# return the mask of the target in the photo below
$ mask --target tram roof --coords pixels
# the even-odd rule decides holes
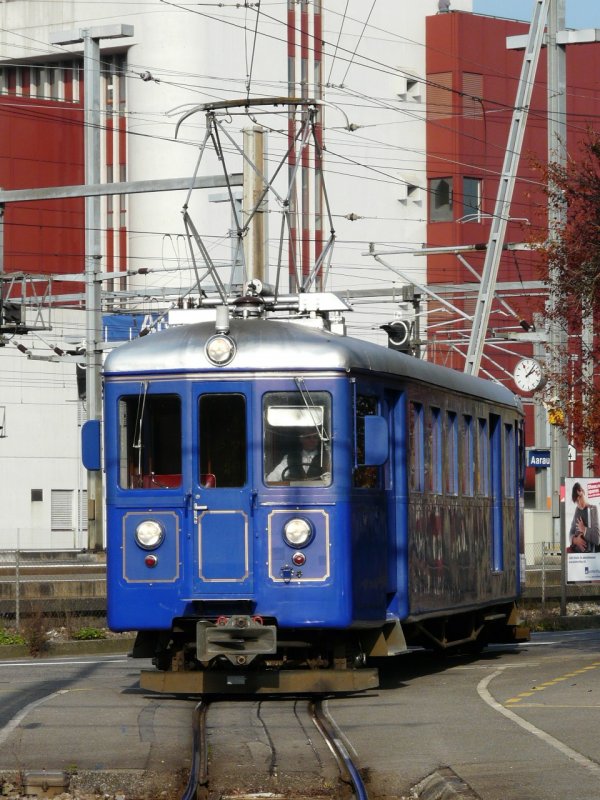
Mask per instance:
[[[235,358],[226,367],[215,367],[205,355],[205,344],[215,333],[214,321],[172,327],[131,341],[110,352],[105,361],[104,372],[107,377],[129,375],[153,375],[167,373],[218,373],[224,376],[244,372],[278,372],[292,374],[309,370],[379,374],[410,378],[459,392],[477,395],[489,401],[520,408],[522,402],[510,390],[491,381],[479,379],[451,369],[426,362],[373,343],[291,322],[258,318],[242,319],[231,318],[229,334],[237,348]]]

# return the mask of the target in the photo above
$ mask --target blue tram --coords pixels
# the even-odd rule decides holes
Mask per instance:
[[[243,684],[251,674],[311,675],[285,687],[363,688],[374,684],[369,672],[361,670],[369,656],[396,655],[415,645],[439,648],[505,639],[519,632],[514,604],[519,595],[523,526],[522,484],[524,453],[521,401],[505,387],[419,360],[381,346],[285,320],[244,313],[239,317],[220,314],[216,321],[174,327],[125,344],[108,355],[104,371],[104,443],[106,486],[108,621],[114,631],[138,631],[133,656],[152,657],[160,674],[173,676],[184,683],[161,682],[160,688],[209,691],[208,675],[220,673]],[[323,675],[342,676],[341,683],[323,683]],[[158,688],[148,677],[146,688]]]

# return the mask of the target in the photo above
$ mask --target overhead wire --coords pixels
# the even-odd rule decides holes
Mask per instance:
[[[253,39],[251,57],[249,70],[247,66],[247,80],[246,84],[247,92],[247,99],[250,99],[250,93],[252,80],[252,76],[258,32],[258,28],[260,16],[261,0],[258,0]]]
[[[386,178],[387,179],[395,179],[395,176],[391,176],[387,175]],[[349,65],[349,66],[353,63],[354,55],[352,55]],[[171,5],[178,5],[176,4],[168,4]],[[371,9],[372,10],[374,6],[374,3]],[[255,30],[257,31],[257,26]],[[258,20],[258,15],[257,18]],[[366,24],[365,27],[366,29]]]
[[[353,53],[352,54],[341,82],[343,85],[350,69],[354,61],[357,52],[368,24],[371,17],[376,4],[377,0],[373,0],[370,11],[365,21]]]

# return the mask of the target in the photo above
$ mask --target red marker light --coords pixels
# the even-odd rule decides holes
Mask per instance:
[[[297,552],[292,556],[292,560],[295,566],[302,566],[306,563],[306,559],[305,555],[301,552]]]
[[[151,568],[155,567],[158,561],[158,557],[152,554],[149,554],[145,556],[144,563],[145,563],[147,567]]]

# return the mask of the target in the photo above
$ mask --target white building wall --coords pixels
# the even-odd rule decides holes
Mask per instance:
[[[337,237],[327,290],[400,288],[406,281],[364,255],[372,242],[377,249],[417,248],[426,242],[425,109],[425,17],[437,12],[438,0],[403,1],[323,0],[323,11],[326,187]],[[42,3],[13,0],[0,4],[0,50],[4,61],[44,60],[83,50],[79,45],[60,47],[47,45],[57,32],[120,23],[134,25],[134,37],[120,42],[102,40],[103,53],[121,46],[128,49],[127,102],[127,179],[131,181],[193,175],[205,131],[203,114],[191,116],[174,141],[175,124],[183,112],[197,104],[233,98],[288,95],[286,3],[268,4],[260,11],[241,7],[144,5],[132,2],[89,3],[82,0]],[[86,484],[79,462],[78,406],[74,366],[28,359],[10,342],[0,349],[0,408],[6,408],[6,435],[0,439],[0,547],[85,547],[85,534],[77,518],[78,496]],[[186,192],[130,196],[127,209],[129,267],[152,269],[148,276],[131,279],[131,287],[150,292],[158,288],[185,293],[193,282],[192,266],[183,236],[181,211]],[[209,201],[224,190],[195,192],[188,208],[216,263],[227,263],[231,259],[230,212],[226,204]],[[384,342],[379,326],[399,312],[398,303],[371,301],[367,306],[356,301],[354,313],[348,315],[349,334]],[[233,115],[225,127],[239,143],[243,128],[258,123],[270,128],[268,150],[272,165],[287,146],[285,110],[269,115]],[[53,532],[50,518],[52,489],[74,492],[72,529]],[[53,332],[43,335],[64,349],[66,341],[83,328],[82,312],[56,312]],[[425,260],[398,254],[388,260],[418,282],[424,281]],[[269,264],[276,262],[281,214],[276,202],[269,206]],[[215,156],[207,151],[198,174],[215,174],[222,169]],[[35,354],[50,354],[46,344],[32,336],[17,339]],[[138,298],[123,306],[132,311],[157,311],[157,303]],[[452,9],[471,11],[473,0],[453,0]],[[242,161],[239,155],[228,161],[230,171],[241,171]],[[31,501],[31,489],[42,489],[43,501]],[[234,150],[226,139],[223,146],[228,156]]]
[[[364,255],[372,242],[378,250],[421,247],[426,240],[425,123],[425,18],[438,12],[438,0],[415,3],[381,0],[374,4],[358,0],[323,0],[323,64],[326,184],[337,239],[327,289],[401,287],[405,280]],[[31,58],[31,41],[36,42],[36,55],[81,52],[81,46],[44,47],[50,37],[60,31],[122,23],[134,26],[134,38],[120,41],[102,40],[103,51],[121,45],[128,48],[127,108],[128,114],[128,181],[192,175],[205,130],[203,113],[192,116],[181,128],[178,141],[174,141],[175,124],[185,110],[196,104],[234,98],[288,95],[287,3],[271,4],[260,10],[240,7],[156,5],[147,11],[137,3],[107,2],[99,5],[76,1],[35,4],[22,0],[0,4],[2,52],[6,58]],[[129,266],[156,269],[144,278],[131,278],[131,286],[150,292],[158,286],[184,292],[193,282],[193,270],[183,235],[181,212],[186,192],[130,196],[128,204]],[[209,202],[219,191],[194,192],[188,209],[216,264],[231,262],[230,211],[226,204]],[[285,109],[275,114],[233,115],[226,127],[232,138],[241,143],[241,129],[259,123],[271,129],[268,146],[271,166],[287,146]],[[377,325],[392,316],[398,305],[359,305],[349,320],[349,333],[385,341]],[[396,255],[388,260],[416,281],[424,280],[425,259]],[[281,215],[276,203],[270,202],[270,265],[277,261]],[[207,150],[199,173],[206,175],[222,171],[218,161]],[[223,140],[230,171],[241,171],[241,158],[230,158],[232,146]],[[452,10],[472,10],[472,0],[453,0]],[[301,93],[298,58],[295,93]],[[302,4],[295,3],[298,27]],[[314,79],[312,59],[308,69],[309,81]],[[308,94],[315,95],[315,86],[310,84]],[[145,305],[136,301],[136,311]]]
[[[85,473],[80,464],[79,425],[81,411],[77,393],[75,364],[38,360],[52,355],[48,345],[65,346],[65,337],[81,337],[83,330],[83,312],[60,311],[55,314],[56,330],[43,332],[44,341],[35,335],[12,337],[0,350],[0,413],[3,423],[0,439],[0,548],[53,549],[86,548],[85,522],[81,520],[78,511],[82,503],[81,491],[85,491]],[[69,522],[52,525],[52,491],[67,491],[72,509]],[[18,350],[15,343],[27,348],[31,356]]]

